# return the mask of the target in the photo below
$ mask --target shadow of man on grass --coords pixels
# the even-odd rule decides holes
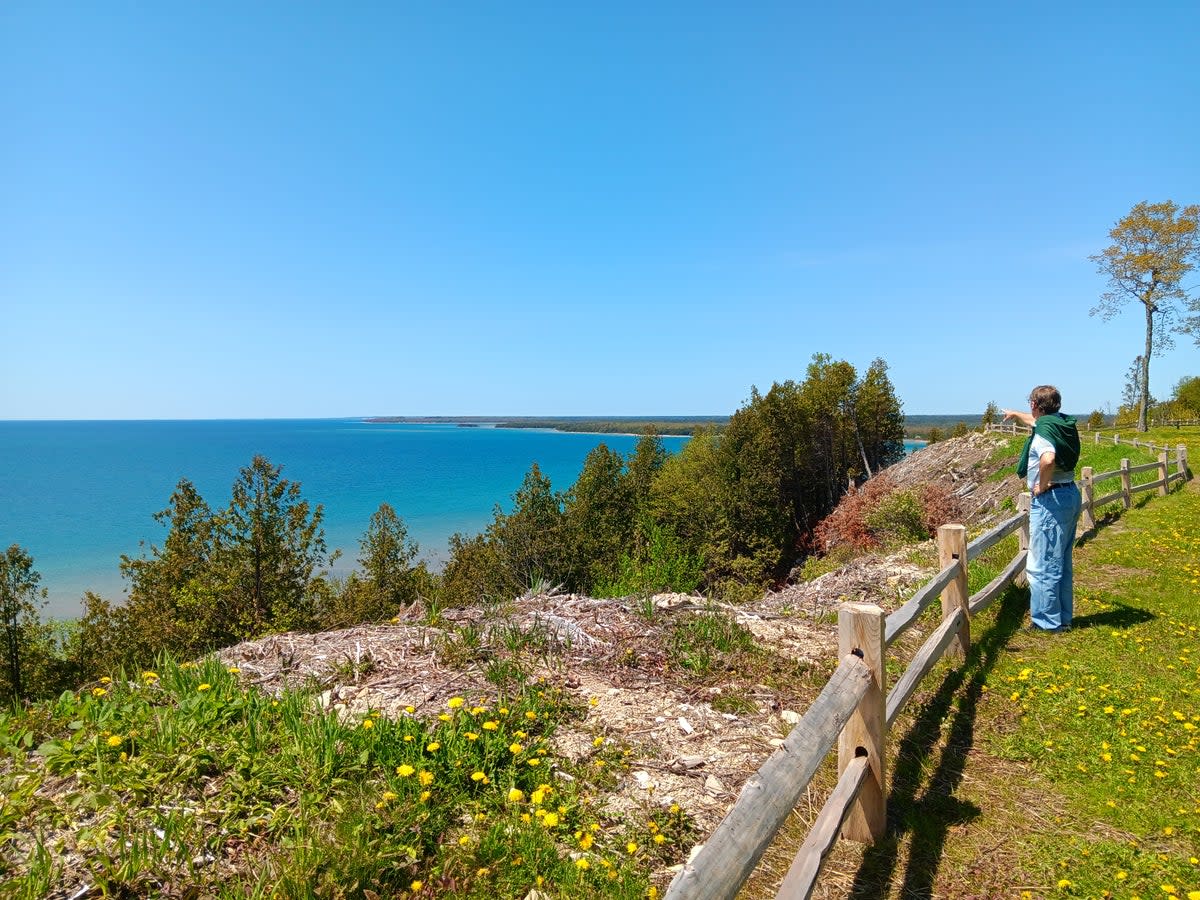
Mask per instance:
[[[945,842],[951,828],[979,817],[980,808],[955,796],[973,743],[977,709],[987,677],[1021,626],[1028,603],[1028,590],[1009,587],[1002,595],[994,624],[983,635],[975,636],[966,663],[946,673],[936,692],[921,704],[917,718],[899,742],[889,782],[887,833],[881,840],[867,848],[849,895],[854,898],[886,897],[899,864],[904,837],[911,835],[903,868],[903,883],[897,895],[907,898],[931,898]],[[929,767],[934,758],[938,761],[931,772]]]

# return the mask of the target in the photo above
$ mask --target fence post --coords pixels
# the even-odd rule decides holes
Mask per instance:
[[[1176,457],[1177,470],[1181,477],[1181,481],[1187,480],[1187,449],[1186,445],[1181,444],[1177,446]]]
[[[1113,444],[1117,446],[1120,442],[1118,433],[1114,432],[1113,439]]]
[[[959,571],[954,580],[949,583],[941,595],[943,621],[961,609],[965,620],[956,639],[946,651],[964,659],[970,647],[970,623],[968,602],[969,596],[967,577],[967,546],[965,525],[949,524],[940,527],[937,536],[940,568],[944,568],[956,560],[959,564]]]
[[[1024,519],[1018,533],[1019,551],[1028,551],[1030,546],[1030,532],[1029,517],[1032,494],[1026,491],[1021,493],[1017,499],[1017,511],[1024,513]],[[1028,585],[1028,579],[1024,569],[1014,577],[1014,582],[1019,588]]]
[[[1082,493],[1082,515],[1083,533],[1087,533],[1096,527],[1093,508],[1094,488],[1093,477],[1094,472],[1093,467],[1086,466],[1081,469],[1080,481]]]
[[[1095,438],[1094,442],[1097,446],[1100,442],[1101,435],[1099,431],[1098,430],[1095,434]]]
[[[1122,497],[1124,508],[1127,509],[1131,508],[1132,501],[1130,465],[1130,461],[1127,457],[1120,460],[1120,473],[1122,489]]]
[[[1161,482],[1158,491],[1159,496],[1167,496],[1169,489],[1168,464],[1168,451],[1164,448],[1159,454],[1158,458],[1159,462],[1159,475]]]
[[[859,653],[874,675],[873,681],[839,736],[838,748],[839,774],[856,756],[867,755],[872,775],[866,779],[843,824],[842,834],[845,839],[871,844],[884,835],[886,826],[886,808],[885,643],[885,617],[882,609],[872,604],[844,603],[839,608],[838,620],[840,657],[853,652]]]

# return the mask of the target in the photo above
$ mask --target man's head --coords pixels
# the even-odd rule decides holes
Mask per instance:
[[[1029,398],[1033,411],[1040,416],[1059,412],[1061,405],[1061,395],[1057,388],[1051,385],[1039,385],[1032,390]]]

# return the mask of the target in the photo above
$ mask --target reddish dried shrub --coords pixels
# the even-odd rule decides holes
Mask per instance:
[[[845,495],[835,510],[814,528],[812,543],[816,552],[823,554],[841,546],[855,550],[866,550],[919,538],[919,532],[931,538],[942,524],[958,520],[961,516],[961,506],[957,498],[944,486],[928,483],[911,490],[902,489],[886,471]],[[919,512],[919,526],[915,520]]]

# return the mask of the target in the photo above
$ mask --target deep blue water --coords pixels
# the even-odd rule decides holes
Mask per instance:
[[[485,527],[497,502],[506,506],[532,462],[537,462],[559,490],[575,481],[587,453],[600,442],[623,454],[633,449],[636,437],[447,425],[369,424],[354,420],[0,422],[0,548],[18,542],[30,552],[50,596],[47,615],[75,616],[85,589],[115,600],[125,595],[118,567],[120,554],[139,555],[141,541],[160,542],[166,532],[151,516],[165,507],[179,478],[189,478],[214,510],[226,506],[236,474],[258,453],[283,466],[283,477],[301,483],[304,499],[324,505],[327,544],[344,552],[336,568],[348,572],[358,554],[358,543],[373,512],[386,500],[403,517],[423,556],[437,567],[445,560],[448,537],[456,531],[476,532]],[[665,447],[676,451],[685,438],[664,437]]]

